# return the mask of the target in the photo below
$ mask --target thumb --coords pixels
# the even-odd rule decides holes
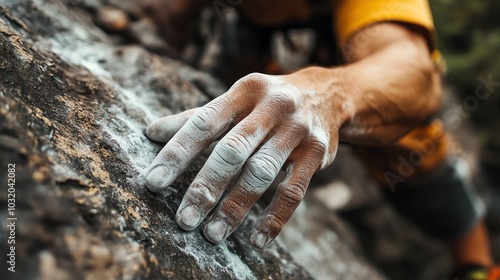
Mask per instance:
[[[157,120],[152,123],[147,127],[146,132],[147,137],[154,141],[163,143],[167,143],[180,129],[199,108],[193,108],[195,109],[190,109],[177,114],[164,117]]]

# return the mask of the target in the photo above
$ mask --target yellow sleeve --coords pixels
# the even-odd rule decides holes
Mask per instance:
[[[340,0],[334,11],[334,27],[340,43],[344,43],[357,31],[371,24],[378,22],[391,21],[408,23],[420,26],[426,28],[429,32],[430,45],[435,49],[434,26],[431,11],[427,0]]]

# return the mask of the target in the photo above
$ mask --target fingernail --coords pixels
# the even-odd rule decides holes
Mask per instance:
[[[201,211],[198,206],[194,205],[190,205],[186,207],[178,214],[177,222],[179,226],[185,230],[191,230],[195,228],[197,226],[201,219]]]
[[[266,233],[260,232],[252,237],[251,240],[253,245],[259,248],[262,248],[266,246],[269,241],[269,237]]]
[[[205,237],[211,242],[213,243],[217,243],[223,240],[227,232],[228,226],[225,222],[221,221],[215,221],[206,226],[204,233],[205,233]]]
[[[171,174],[170,173],[168,169],[164,166],[162,165],[158,165],[158,166],[152,169],[149,173],[146,178],[146,185],[150,191],[154,192],[158,192],[164,189],[171,183],[169,178]]]

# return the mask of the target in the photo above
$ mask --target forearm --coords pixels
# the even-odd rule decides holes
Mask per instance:
[[[418,46],[413,41],[403,40],[388,46],[374,54],[347,66],[343,70],[345,79],[349,84],[356,85],[350,95],[355,110],[353,118],[340,129],[340,136],[341,140],[353,142],[372,143],[387,143],[398,139],[414,127],[433,114],[439,109],[440,101],[440,77],[433,64],[430,56],[425,46]]]
[[[402,37],[381,46],[374,45],[371,51],[367,46],[363,53],[354,53],[353,57],[355,62],[344,66],[329,69],[313,67],[299,71],[310,79],[309,81],[316,91],[324,93],[328,102],[332,103],[331,118],[338,118],[339,137],[342,141],[374,145],[390,143],[398,139],[414,127],[433,114],[438,110],[440,103],[440,78],[433,64],[424,40]]]

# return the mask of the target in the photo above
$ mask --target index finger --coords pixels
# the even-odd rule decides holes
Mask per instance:
[[[147,172],[146,185],[150,191],[158,192],[164,189],[172,183],[189,165],[199,154],[229,128],[233,123],[238,121],[237,117],[250,113],[255,106],[258,99],[259,93],[262,93],[263,86],[258,81],[262,80],[250,75],[249,78],[243,79],[233,85],[228,92],[215,99],[197,111],[164,147],[153,161],[151,167]],[[249,84],[250,79],[255,79]]]
[[[221,134],[228,129],[233,118],[231,110],[222,110],[221,102],[216,99],[206,105],[193,114],[184,125],[164,147],[153,161],[150,168],[147,173],[146,184],[150,191],[157,192],[163,190],[173,182],[201,152]]]
[[[233,123],[238,122],[238,117],[250,113],[256,102],[256,95],[247,91],[256,89],[245,87],[243,83],[237,83],[225,94],[213,100],[195,112],[194,114],[163,148],[153,161],[150,167],[146,173],[146,186],[153,192],[158,192],[169,186],[189,165],[199,154],[229,128]]]

